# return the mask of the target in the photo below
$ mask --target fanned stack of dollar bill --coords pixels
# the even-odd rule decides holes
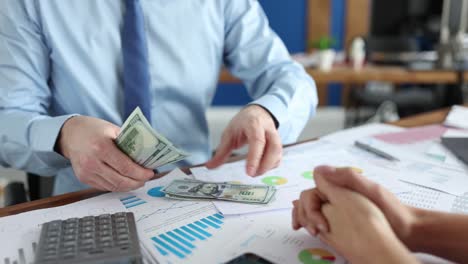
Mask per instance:
[[[180,161],[188,157],[188,154],[174,146],[170,141],[153,129],[138,106],[127,119],[123,125],[116,141],[117,146],[137,163],[147,168],[154,169],[158,167]]]
[[[207,182],[195,180],[175,180],[162,190],[166,195],[169,198],[185,200],[222,200],[246,203],[266,204],[270,202],[276,192],[276,188],[272,186],[225,183],[213,182]]]

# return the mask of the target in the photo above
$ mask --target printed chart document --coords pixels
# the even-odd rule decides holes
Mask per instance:
[[[402,181],[419,185],[431,188],[451,194],[456,195],[461,195],[468,191],[468,168],[465,166],[460,166],[460,163],[456,164],[449,164],[443,163],[426,154],[427,150],[415,151],[411,151],[404,145],[397,145],[387,143],[374,137],[369,137],[362,140],[367,143],[378,148],[391,155],[398,158],[400,161],[395,163],[396,167],[395,175]],[[433,145],[435,141],[424,141],[427,149]]]
[[[407,184],[410,188],[410,192],[396,194],[400,201],[408,205],[416,207],[423,209],[432,210],[455,213],[468,214],[468,192],[460,196],[452,195],[429,188],[417,185],[411,184]]]
[[[368,124],[370,125],[365,125],[349,129],[344,130],[327,135],[320,139],[325,140],[341,146],[353,145],[355,141],[362,138],[380,134],[397,132],[401,132],[406,129],[400,127],[386,124]]]
[[[257,215],[251,218],[249,230],[242,236],[235,239],[232,244],[236,250],[232,256],[233,257],[252,252],[274,263],[300,263],[304,264],[327,263],[347,263],[336,251],[329,247],[324,245],[318,238],[312,236],[302,229],[296,232],[291,232],[288,226],[291,222],[291,213],[287,211],[278,211],[270,213]]]
[[[406,182],[416,184],[445,192],[451,194],[459,196],[462,195],[468,191],[468,170],[452,168],[427,162],[409,161],[401,164],[401,169],[398,175],[399,179]]]
[[[329,263],[344,263],[343,259],[334,251],[315,238],[302,231],[293,231],[291,227],[290,210],[258,214],[223,216],[210,201],[184,201],[167,199],[161,189],[175,179],[191,178],[179,170],[175,170],[162,178],[147,182],[143,188],[127,193],[109,193],[68,205],[47,209],[37,210],[0,219],[0,237],[5,238],[0,240],[0,263],[16,263],[20,264],[33,263],[41,226],[43,223],[54,220],[125,211],[134,212],[142,251],[145,263],[223,263],[243,253],[251,252],[276,262],[284,259],[288,263],[307,263],[312,259],[319,258],[330,260]],[[261,247],[263,235],[268,238],[268,243]],[[284,214],[280,218],[276,213]]]

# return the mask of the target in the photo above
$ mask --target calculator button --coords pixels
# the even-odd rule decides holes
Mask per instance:
[[[54,231],[49,231],[49,233],[47,235],[50,237],[58,237],[59,233],[59,231],[52,230]]]
[[[110,229],[101,229],[99,232],[100,236],[110,236],[112,234]]]
[[[124,216],[117,216],[113,219],[116,221],[126,221],[126,217]]]
[[[63,247],[61,251],[64,252],[74,252],[76,249],[76,244],[72,244],[74,245],[68,245]]]
[[[63,237],[63,241],[72,241],[76,240],[76,236],[74,235],[64,235]]]
[[[58,247],[57,243],[48,243],[50,244],[46,245],[46,249],[56,249]]]
[[[81,225],[83,227],[90,227],[88,226],[94,227],[94,222],[82,222]]]
[[[66,230],[63,234],[63,236],[69,237],[68,236],[76,237],[77,233],[77,229],[68,229],[70,230]]]
[[[57,258],[57,255],[45,255],[44,258],[46,260],[53,260]]]
[[[111,237],[107,236],[106,237],[102,237],[98,239],[100,240],[98,241],[103,242],[111,241]]]
[[[109,219],[110,220],[111,219],[111,215],[109,214],[104,214],[99,216],[99,220],[105,219]]]
[[[112,242],[108,241],[110,242],[105,242],[101,243],[101,247],[103,248],[107,248],[112,247]]]
[[[56,236],[52,236],[47,238],[47,243],[51,244],[53,243],[57,243],[58,241],[58,237]]]
[[[90,232],[94,231],[94,227],[88,226],[84,227],[80,230],[83,232]]]
[[[84,240],[88,239],[92,239],[94,237],[94,233],[89,232],[87,233],[82,233],[80,236],[81,239],[86,239]]]
[[[114,216],[117,217],[125,217],[126,218],[127,217],[127,213],[125,212],[117,212],[119,213],[115,213]]]
[[[74,241],[66,241],[68,242],[64,242],[63,241],[62,246],[66,248],[67,247],[71,247],[76,245],[76,242]]]
[[[125,223],[116,223],[115,227],[116,226],[118,228],[126,228],[127,226],[127,224]]]
[[[94,216],[85,216],[87,217],[83,217],[82,220],[83,221],[89,221],[94,222]]]
[[[122,240],[121,240],[116,243],[120,246],[125,246],[129,245],[129,241],[127,240],[128,241]]]
[[[101,230],[111,230],[111,226],[108,224],[102,224],[100,227]]]
[[[50,254],[48,255],[52,254],[56,254],[57,250],[57,248],[48,248],[45,250],[46,254]]]
[[[128,229],[126,228],[120,228],[116,230],[116,233],[119,235],[123,234],[127,234],[128,233]]]

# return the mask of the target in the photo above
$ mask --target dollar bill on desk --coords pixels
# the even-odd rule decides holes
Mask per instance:
[[[187,200],[211,200],[209,199],[218,200],[222,200],[246,203],[266,204],[270,202],[276,192],[276,188],[272,186],[262,185],[236,184],[229,183],[209,182],[194,180],[175,180],[162,190],[168,198]]]
[[[174,146],[168,139],[154,130],[141,111],[138,106],[127,119],[122,126],[121,131],[116,140],[116,143],[119,148],[136,162],[146,168],[154,169],[158,167],[180,161],[188,157],[188,154]]]

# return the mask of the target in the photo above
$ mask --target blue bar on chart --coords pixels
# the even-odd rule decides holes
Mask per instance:
[[[194,238],[186,233],[176,228],[175,230],[174,228],[174,232],[189,240],[190,241],[195,241],[195,238]]]
[[[176,240],[189,248],[193,249],[194,248],[196,247],[188,241],[172,232],[173,231],[169,231],[168,233],[167,231],[167,234]]]
[[[157,235],[151,238],[155,245],[154,245],[158,252],[163,256],[168,257],[172,255],[180,259],[184,259],[186,258],[197,249],[196,243],[200,241],[205,241],[214,235],[213,232],[221,228],[222,221],[219,221],[219,217],[215,215],[211,215],[188,224],[174,229],[170,231]],[[214,218],[220,222],[219,225],[209,218]]]
[[[218,213],[213,216],[217,217],[218,219],[222,219],[225,217],[219,213]]]
[[[218,224],[222,224],[223,222],[217,218],[213,216],[209,216],[208,219]]]
[[[207,224],[212,227],[216,228],[217,229],[221,228],[220,227],[219,225],[215,224],[209,220],[207,219],[202,219],[201,221],[205,222]]]
[[[158,246],[155,245],[155,247],[163,256],[167,256],[169,253],[166,251],[162,249]]]
[[[199,221],[195,221],[195,225],[196,224],[201,227],[203,228],[207,228],[208,226]]]
[[[144,204],[147,202],[142,199],[134,195],[132,195],[127,197],[121,198],[120,199],[120,200],[125,207],[126,208],[128,209],[142,204]]]

